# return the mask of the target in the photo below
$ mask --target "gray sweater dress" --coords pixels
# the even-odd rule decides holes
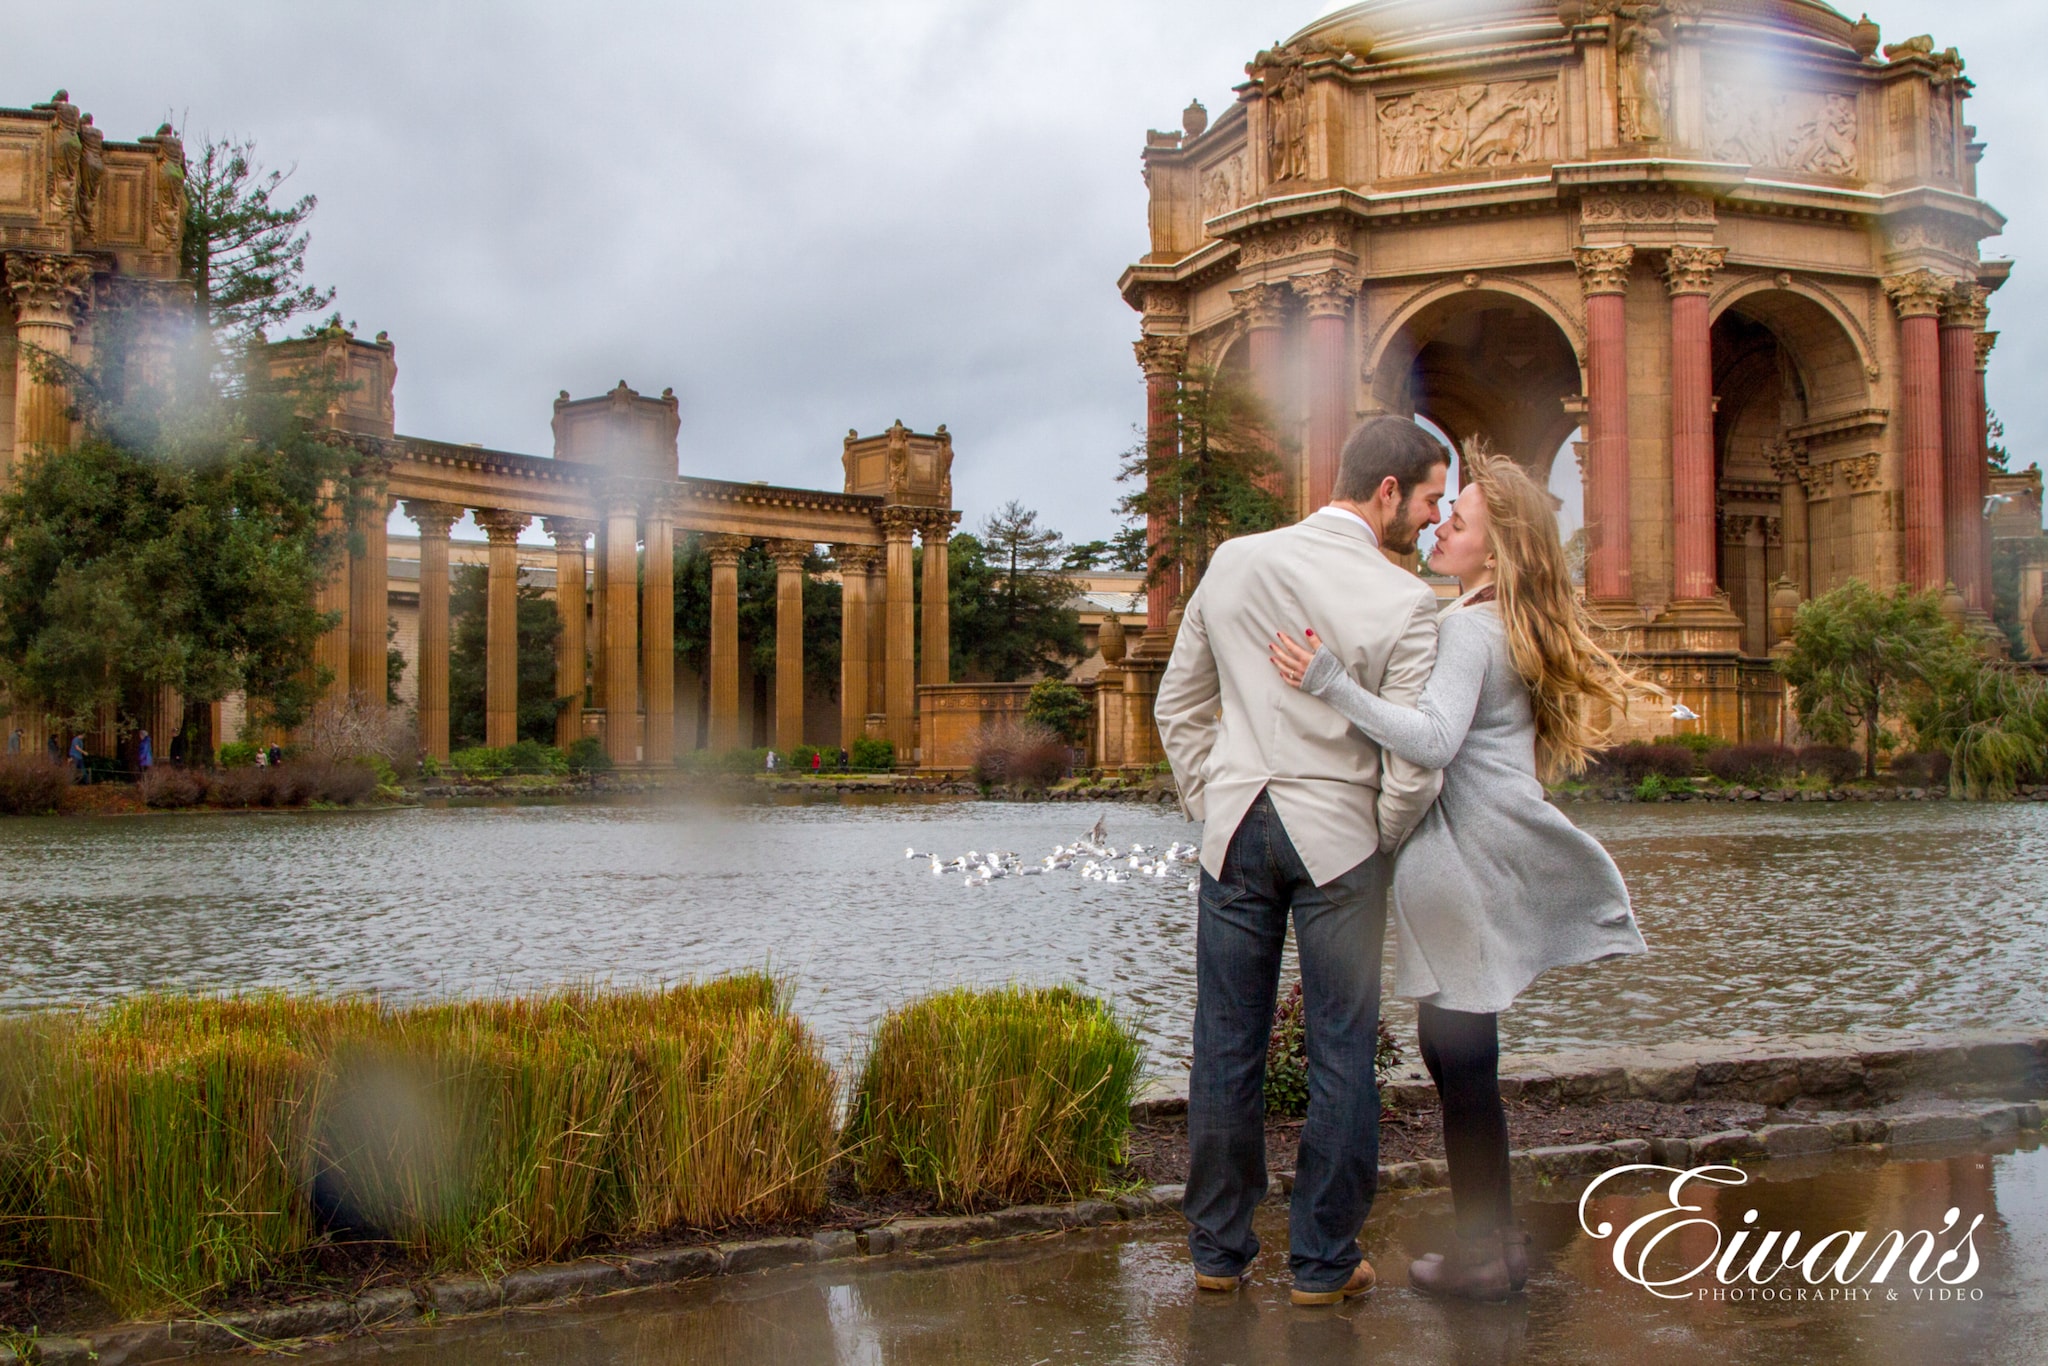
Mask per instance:
[[[1602,847],[1548,802],[1536,774],[1534,721],[1529,690],[1513,665],[1497,606],[1458,601],[1441,618],[1436,666],[1416,709],[1389,703],[1358,685],[1327,650],[1319,648],[1301,687],[1326,701],[1375,742],[1417,765],[1445,770],[1441,795],[1397,853],[1391,895],[1397,939],[1395,993],[1445,1010],[1500,1013],[1540,974],[1553,967],[1645,952],[1620,873]]]

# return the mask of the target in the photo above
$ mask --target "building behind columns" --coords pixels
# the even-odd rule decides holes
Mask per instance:
[[[2000,473],[1988,467],[1984,375],[1996,337],[1988,313],[2013,264],[1980,252],[2005,220],[1977,195],[1978,140],[1962,56],[1922,36],[1884,45],[1878,28],[1812,0],[1472,0],[1371,0],[1332,11],[1249,62],[1233,103],[1214,117],[1191,105],[1179,130],[1148,133],[1143,158],[1150,195],[1150,251],[1121,276],[1123,298],[1143,316],[1137,354],[1157,424],[1190,366],[1244,372],[1298,452],[1285,474],[1295,516],[1326,501],[1345,434],[1372,413],[1425,417],[1457,442],[1480,436],[1548,482],[1559,454],[1577,461],[1585,490],[1588,605],[1646,672],[1722,737],[1779,740],[1788,730],[1783,690],[1770,665],[1799,603],[1853,579],[1947,592],[1950,612],[1992,635],[1991,536],[1985,507]],[[1154,598],[1146,640],[1117,667],[1131,706],[1141,709],[1169,650],[1176,585]],[[2034,485],[2025,583],[2040,597],[2040,501]],[[1147,712],[1132,745],[1156,745]]]
[[[517,732],[517,585],[542,569],[563,625],[556,678],[559,744],[594,735],[618,764],[663,767],[689,749],[844,744],[865,733],[893,740],[900,764],[917,760],[920,689],[949,683],[948,556],[929,553],[914,577],[913,547],[942,544],[953,528],[951,434],[914,432],[899,421],[872,438],[850,433],[840,445],[839,488],[808,489],[682,476],[674,392],[645,396],[623,382],[605,395],[554,400],[550,455],[521,454],[398,434],[393,397],[398,348],[383,333],[368,341],[333,326],[269,348],[273,374],[320,377],[324,422],[352,451],[365,499],[352,513],[337,498],[327,515],[347,525],[349,549],[320,597],[334,624],[307,661],[331,679],[318,708],[376,721],[386,708],[387,637],[392,627],[407,658],[403,698],[417,713],[422,751],[448,755],[449,566],[474,557],[488,569],[486,744],[511,744]],[[0,333],[0,479],[29,451],[68,449],[81,435],[61,363],[90,364],[95,329],[119,310],[154,318],[190,317],[192,286],[178,277],[186,169],[182,146],[168,126],[132,143],[111,143],[63,93],[28,109],[0,109],[0,257],[5,287]],[[807,567],[822,546],[842,584],[842,675],[829,697],[805,687],[802,600]],[[778,580],[775,676],[757,690],[737,635],[737,562],[758,541],[774,556]],[[712,617],[705,678],[678,669],[674,639],[673,548],[686,536],[700,537],[712,561]],[[197,712],[167,693],[141,718],[164,754]],[[236,737],[247,720],[229,700],[213,704],[200,729],[213,745]],[[488,536],[483,547],[451,543],[450,530],[468,512]],[[114,752],[116,725],[113,717],[88,742],[94,754]],[[389,527],[395,508],[414,529],[395,555]],[[520,536],[536,524],[554,544],[539,556]],[[36,717],[16,716],[33,748],[45,738]]]

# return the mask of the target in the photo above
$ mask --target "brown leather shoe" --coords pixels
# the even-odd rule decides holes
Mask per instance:
[[[1236,1291],[1249,1282],[1252,1270],[1248,1267],[1236,1276],[1218,1276],[1196,1272],[1194,1278],[1198,1290],[1214,1292],[1227,1292]]]
[[[1529,1251],[1531,1236],[1527,1230],[1519,1227],[1503,1229],[1501,1235],[1503,1261],[1508,1273],[1510,1293],[1520,1293],[1525,1289],[1530,1269]]]
[[[1501,1237],[1497,1231],[1477,1237],[1460,1236],[1449,1255],[1429,1255],[1411,1262],[1409,1272],[1411,1286],[1426,1293],[1490,1301],[1506,1300],[1511,1290],[1510,1273],[1503,1257]]]
[[[1376,1287],[1376,1274],[1369,1262],[1361,1260],[1344,1286],[1328,1291],[1311,1291],[1295,1288],[1291,1292],[1292,1304],[1303,1306],[1332,1305],[1369,1292]]]

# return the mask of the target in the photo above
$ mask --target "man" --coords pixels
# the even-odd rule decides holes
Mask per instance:
[[[1198,1287],[1224,1291],[1240,1285],[1260,1247],[1251,1222],[1265,1191],[1263,1075],[1288,915],[1293,915],[1304,990],[1311,1100],[1300,1140],[1290,1219],[1294,1303],[1328,1305],[1372,1289],[1375,1275],[1356,1245],[1376,1184],[1379,1104],[1374,1069],[1389,856],[1436,796],[1441,776],[1382,753],[1331,709],[1287,686],[1267,660],[1274,631],[1311,628],[1362,685],[1393,701],[1413,704],[1429,677],[1436,649],[1436,600],[1430,586],[1386,557],[1415,551],[1420,530],[1437,522],[1450,456],[1414,422],[1390,416],[1365,421],[1345,443],[1331,503],[1296,525],[1222,544],[1190,601],[1154,706],[1159,731],[1189,817],[1206,821],[1201,854],[1194,1054],[1189,1095],[1190,1167],[1184,1202]]]

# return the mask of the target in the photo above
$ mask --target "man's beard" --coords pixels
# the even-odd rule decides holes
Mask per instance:
[[[1384,529],[1381,538],[1382,548],[1397,554],[1413,554],[1418,548],[1420,527],[1418,523],[1409,521],[1404,507],[1396,510]]]

